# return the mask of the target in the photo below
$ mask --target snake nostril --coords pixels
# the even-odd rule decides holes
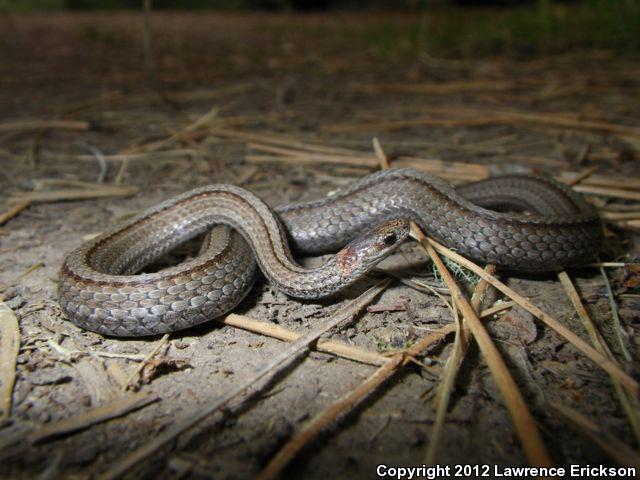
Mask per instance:
[[[397,240],[397,238],[396,234],[390,233],[392,234],[387,234],[383,239],[384,244],[387,246],[391,246],[395,244]]]

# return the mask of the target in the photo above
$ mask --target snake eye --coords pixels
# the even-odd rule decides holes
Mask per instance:
[[[383,239],[383,243],[387,246],[391,246],[393,245],[397,242],[397,238],[396,234],[392,233],[389,233],[391,234],[387,234]]]

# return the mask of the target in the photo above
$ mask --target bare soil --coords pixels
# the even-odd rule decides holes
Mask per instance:
[[[550,58],[440,59],[393,44],[385,49],[369,42],[366,33],[373,25],[407,25],[411,19],[397,15],[270,15],[162,14],[153,16],[153,66],[145,66],[142,15],[131,13],[39,14],[0,17],[0,121],[63,120],[89,121],[89,129],[0,130],[0,183],[3,202],[46,179],[97,182],[102,163],[53,155],[115,154],[172,135],[217,106],[217,127],[276,133],[308,141],[371,152],[371,138],[377,135],[387,153],[491,165],[494,172],[531,169],[548,174],[597,166],[599,174],[638,176],[638,139],[596,130],[513,123],[340,130],[335,126],[433,117],[436,109],[476,108],[485,111],[544,112],[567,118],[640,128],[640,62],[605,51],[578,52]],[[21,342],[11,416],[0,423],[0,471],[3,478],[85,478],[108,470],[126,454],[154,438],[182,417],[232,388],[284,348],[283,342],[214,322],[173,334],[160,357],[189,367],[159,375],[139,387],[161,399],[135,412],[32,446],[24,434],[125,397],[120,378],[134,373],[140,357],[151,354],[160,339],[122,340],[82,331],[63,318],[57,303],[55,278],[66,253],[114,222],[183,191],[209,183],[238,182],[274,205],[318,198],[366,173],[366,169],[322,164],[248,163],[246,142],[212,135],[168,148],[196,148],[201,154],[131,161],[121,174],[122,183],[140,188],[135,197],[34,204],[0,227],[0,282],[3,300],[19,317]],[[252,478],[304,423],[364,381],[376,367],[325,354],[312,352],[264,392],[221,420],[216,415],[144,461],[129,476],[149,478]],[[607,375],[567,342],[519,308],[484,322],[533,411],[549,451],[557,464],[612,464],[612,460],[549,408],[553,401],[574,408],[619,440],[634,446],[633,436]],[[422,465],[435,416],[434,399],[451,340],[433,347],[422,361],[428,366],[411,365],[300,454],[286,472],[294,478],[375,478],[376,465]],[[439,464],[525,465],[527,461],[502,398],[476,346],[471,347],[455,387],[438,454]],[[443,300],[395,281],[374,303],[390,310],[364,314],[331,337],[371,351],[402,349],[429,331],[453,321]],[[249,296],[234,312],[304,333],[372,284],[374,277],[322,303],[297,301],[277,292],[259,277]],[[508,284],[587,339],[582,325],[556,276],[501,276]],[[594,268],[571,272],[590,314],[618,358],[622,358],[603,280]],[[636,359],[638,337],[638,287],[627,268],[609,271],[617,298],[626,346]],[[415,245],[407,245],[386,266],[402,276],[433,282],[432,268]],[[638,261],[638,251],[632,230],[609,224],[603,260]],[[450,85],[450,90],[408,91],[388,85]],[[628,208],[628,200],[591,197],[599,207]],[[107,161],[104,182],[115,182],[121,162]]]

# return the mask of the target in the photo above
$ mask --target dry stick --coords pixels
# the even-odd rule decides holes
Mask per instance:
[[[640,211],[622,212],[615,212],[605,211],[601,210],[599,213],[601,217],[606,220],[614,221],[633,220],[640,220]]]
[[[473,181],[485,179],[490,176],[489,168],[484,166],[476,171],[473,164],[460,164],[460,166],[447,167],[443,166],[441,161],[432,159],[425,159],[413,157],[399,157],[393,161],[394,167],[413,168],[437,175],[451,181]],[[304,152],[291,152],[291,154],[283,155],[258,155],[250,154],[245,157],[246,161],[252,163],[270,163],[315,164],[332,164],[330,163],[358,166],[365,168],[373,168],[373,162],[368,157],[353,157],[341,155],[312,154]],[[590,185],[587,177],[582,183],[573,187],[577,191],[584,193],[623,199],[640,200],[640,193],[636,190],[621,188],[613,188]]]
[[[138,381],[137,380],[139,376],[142,371],[153,358],[160,350],[168,345],[168,341],[171,333],[165,333],[154,348],[136,368],[133,373],[129,376],[128,380],[122,390],[126,390],[134,386],[134,380]]]
[[[584,267],[611,268],[623,268],[629,265],[633,265],[637,264],[633,262],[626,263],[628,262],[591,262],[593,263],[585,264]]]
[[[632,362],[632,356],[626,346],[622,337],[622,331],[623,331],[614,295],[607,275],[604,269],[604,265],[600,265],[598,268],[604,282],[607,292],[607,296],[617,339],[619,344],[619,347],[624,357],[627,362]]]
[[[295,147],[286,148],[250,143],[250,149],[271,153],[271,155],[262,155],[250,154],[246,156],[246,161],[255,163],[278,162],[301,164],[332,163],[361,166],[372,169],[376,163],[375,159],[354,150],[343,152],[339,154],[327,152],[312,153],[302,150],[295,150]],[[575,189],[584,193],[636,200],[640,200],[640,195],[637,191],[640,187],[640,181],[634,178],[630,179],[607,177],[600,175],[589,175],[580,179],[580,173],[572,172],[562,172],[557,178],[562,181],[570,183],[581,179],[581,184],[574,186]],[[490,176],[490,170],[488,166],[479,164],[456,162],[446,163],[440,160],[405,156],[401,156],[394,160],[394,167],[409,167],[429,172],[450,180],[480,180]]]
[[[378,94],[387,92],[400,93],[423,94],[431,94],[438,95],[458,93],[463,92],[463,93],[477,91],[504,91],[519,87],[514,82],[490,81],[470,81],[468,82],[422,83],[406,84],[399,83],[383,84],[359,84],[351,85],[349,88],[353,90]]]
[[[626,229],[634,230],[635,229],[640,229],[640,220],[629,220],[631,221],[626,221],[621,223],[621,226],[625,228]]]
[[[109,161],[117,161],[121,162],[130,161],[158,160],[172,159],[178,156],[190,156],[199,155],[195,149],[182,148],[157,152],[130,153],[128,154],[125,153],[109,155],[103,155],[104,160]],[[55,152],[42,152],[40,156],[47,159],[65,161],[75,160],[80,161],[86,161],[95,162],[95,156],[83,154],[76,155],[53,153]]]
[[[314,159],[320,162],[328,158],[334,162],[342,159],[346,162],[352,162],[358,164],[362,164],[373,167],[377,166],[378,163],[376,159],[370,155],[355,151],[344,153],[338,153],[322,151],[307,151],[308,149],[293,148],[284,146],[255,143],[247,143],[248,148],[256,151],[288,156],[296,156],[303,155],[310,159]]]
[[[586,436],[619,464],[640,470],[640,455],[626,445],[610,435],[591,422],[585,417],[576,411],[568,407],[559,404],[555,402],[550,402],[553,409],[564,417],[577,431]]]
[[[32,444],[55,437],[85,429],[92,425],[125,415],[130,412],[142,408],[160,399],[156,394],[143,393],[145,394],[133,394],[124,398],[119,399],[108,404],[88,411],[75,417],[49,424],[31,433],[27,437],[28,441]]]
[[[50,121],[36,121],[14,122],[0,123],[0,133],[36,130],[61,129],[79,130],[84,131],[89,130],[89,123],[84,121],[74,121],[52,120]]]
[[[258,476],[258,480],[270,480],[276,478],[286,466],[302,449],[316,438],[320,433],[356,407],[365,398],[381,385],[401,370],[401,368],[429,347],[449,334],[455,331],[455,324],[450,324],[438,330],[427,335],[413,345],[405,352],[395,354],[386,365],[381,367],[362,384],[315,417],[293,438],[282,447],[279,451],[269,462],[265,468]]]
[[[97,186],[91,189],[68,189],[48,191],[40,191],[21,194],[9,200],[16,203],[28,202],[32,203],[65,201],[70,200],[81,200],[111,197],[128,197],[134,195],[138,192],[138,188],[131,186],[115,186],[111,185],[105,186]]]
[[[410,157],[399,157],[393,161],[394,167],[413,168],[430,173],[451,181],[473,181],[485,179],[490,176],[488,167],[484,166],[484,168],[476,172],[473,168],[474,164],[463,164],[459,167],[443,167],[439,160]],[[250,154],[245,157],[246,161],[252,163],[270,163],[313,164],[341,164],[361,167],[371,169],[373,164],[368,157],[354,157],[334,155],[314,154],[303,152],[292,153],[291,155],[256,155]],[[589,185],[587,177],[581,184],[572,187],[577,191],[584,193],[623,199],[640,200],[640,192],[621,188],[612,188]]]
[[[570,186],[574,186],[582,182],[587,178],[591,176],[594,172],[598,170],[599,166],[592,166],[592,167],[585,169],[585,170],[569,180],[566,181],[566,184]]]
[[[350,133],[372,131],[393,131],[413,127],[431,126],[452,128],[453,127],[462,127],[483,126],[509,123],[509,117],[503,116],[488,117],[460,118],[420,118],[405,120],[398,120],[366,122],[353,124],[334,124],[327,126],[321,126],[320,130],[327,133]]]
[[[97,184],[95,188],[78,190],[76,189],[68,189],[49,191],[39,191],[21,194],[11,198],[10,197],[9,202],[14,204],[4,212],[0,214],[0,225],[11,219],[19,213],[29,207],[32,203],[51,202],[70,200],[79,200],[108,197],[119,196],[127,197],[138,193],[138,187],[107,186],[99,186]]]
[[[27,208],[31,205],[31,201],[26,200],[24,201],[20,201],[14,204],[5,211],[0,214],[0,225],[2,225],[15,216]]]
[[[591,339],[592,344],[603,354],[613,362],[617,362],[606,342],[596,327],[583,304],[575,287],[568,274],[564,271],[557,274],[563,286]],[[623,389],[619,382],[615,377],[611,376],[615,391],[632,427],[638,444],[640,444],[640,411],[638,403],[638,399],[629,395],[627,391]]]
[[[10,308],[4,303],[0,301],[0,411],[0,419],[9,418],[11,410],[12,394],[16,377],[16,362],[19,350],[20,342],[20,333],[18,319]]]
[[[247,132],[220,128],[209,128],[204,132],[217,136],[243,140],[248,143],[263,143],[282,146],[302,150],[330,154],[342,155],[363,154],[354,150],[317,144],[302,142],[297,138],[284,136],[279,134]]]
[[[602,122],[584,121],[556,114],[547,114],[507,111],[498,111],[488,112],[484,110],[465,108],[454,109],[450,108],[443,109],[431,107],[428,112],[432,113],[450,115],[458,115],[458,118],[421,118],[354,124],[340,124],[328,126],[321,129],[330,132],[377,131],[402,129],[407,127],[428,125],[449,126],[469,125],[512,124],[517,123],[600,132],[622,136],[628,139],[640,139],[640,128]]]
[[[430,239],[428,239],[418,230],[418,239],[431,258],[451,292],[452,297],[457,303],[462,314],[467,322],[497,384],[509,410],[521,442],[530,463],[535,466],[551,466],[552,462],[542,441],[534,419],[522,397],[514,380],[487,332],[482,325],[475,311],[469,303],[443,262],[432,246]]]
[[[225,317],[216,320],[227,325],[253,332],[288,342],[293,342],[299,339],[303,335],[274,324],[255,320],[245,316],[234,314],[230,314]],[[379,366],[383,365],[389,362],[389,358],[377,353],[358,348],[342,342],[332,341],[318,341],[316,345],[312,345],[313,349],[321,352],[333,354],[348,359],[372,365]]]
[[[412,223],[412,232],[427,252],[451,292],[452,301],[457,305],[463,317],[465,324],[472,332],[506,403],[522,445],[531,464],[535,466],[549,466],[553,464],[545,447],[533,417],[507,367],[477,315],[476,310],[468,301],[444,263],[427,240],[424,234],[417,225]],[[376,138],[374,138],[374,148],[381,162],[382,168],[388,168],[388,160]],[[442,388],[446,391],[451,386],[456,368],[456,363],[462,360],[462,349],[452,365],[452,370],[448,380],[449,385]],[[476,297],[478,304],[487,285],[481,285]],[[441,415],[441,422],[444,418],[444,411]],[[448,394],[442,400],[447,401]]]
[[[249,143],[255,149],[279,154],[279,156],[251,156],[256,161],[288,161],[311,162],[315,161],[337,163],[362,163],[362,158],[367,158],[366,163],[375,163],[373,158],[364,152],[350,149],[303,143],[289,137],[273,134],[252,133],[225,129],[210,129],[203,131],[225,137],[242,139]],[[450,162],[406,156],[402,156],[394,160],[394,166],[409,166],[445,176],[450,172],[453,177],[453,171],[457,171],[469,180],[486,178],[490,174],[489,167],[485,165],[472,163]],[[640,178],[614,177],[594,174],[589,169],[586,172],[560,172],[557,178],[561,181],[569,183],[580,182],[582,189],[587,186],[598,187],[606,187],[625,190],[640,190]],[[277,150],[267,150],[268,145],[274,145],[287,148]],[[310,152],[322,153],[323,157],[310,157],[306,155]],[[615,190],[598,191],[601,195],[616,194]]]
[[[121,154],[144,153],[149,153],[163,148],[184,137],[188,134],[201,128],[209,123],[217,117],[220,109],[216,106],[211,108],[208,112],[196,120],[172,135],[165,139],[139,146],[130,148],[120,152]]]
[[[290,142],[273,142],[276,146],[269,142],[259,143],[249,141],[248,147],[258,151],[270,153],[278,156],[253,156],[258,161],[287,161],[289,157],[295,157],[300,161],[305,160],[309,162],[319,162],[340,163],[361,165],[365,164],[373,168],[379,165],[379,159],[359,150],[341,149],[333,152],[333,147],[315,146],[311,147],[305,144],[296,143],[292,146]],[[430,159],[408,156],[400,156],[393,163],[408,167],[413,163],[419,164],[424,169],[429,167],[436,170],[456,171],[462,174],[472,172],[476,173],[479,179],[489,175],[489,170],[486,165],[458,162],[444,162],[440,160]]]
[[[429,465],[435,465],[437,449],[443,431],[446,414],[449,404],[451,392],[455,381],[457,371],[459,366],[462,362],[466,349],[468,337],[464,336],[462,325],[462,321],[457,313],[456,302],[452,302],[455,313],[453,319],[456,326],[456,333],[451,353],[445,365],[438,388],[436,399],[436,414],[425,456],[425,463]]]
[[[364,173],[369,172],[374,168],[367,164],[368,161],[364,162],[359,158],[353,158],[341,156],[331,156],[323,157],[321,161],[318,157],[314,158],[307,153],[299,153],[301,154],[284,156],[274,155],[261,155],[249,154],[245,156],[246,162],[255,164],[272,163],[282,163],[299,165],[320,164],[328,164],[347,165],[353,167],[360,167],[367,170]]]
[[[612,188],[595,186],[584,184],[574,185],[573,189],[579,192],[596,195],[607,196],[617,198],[627,199],[640,201],[640,191],[628,190],[620,188]]]
[[[436,457],[437,447],[439,446],[445,418],[449,403],[451,392],[457,375],[464,359],[470,341],[469,328],[465,319],[460,320],[456,314],[454,318],[461,328],[458,328],[452,352],[447,360],[442,377],[443,377],[439,387],[436,400],[437,404],[436,419],[433,426],[429,442],[425,456],[425,463],[433,466],[436,462]],[[478,314],[482,318],[480,311],[481,305],[489,285],[486,281],[480,279],[475,288],[472,296],[471,303],[472,307]],[[488,264],[484,269],[492,275],[495,271],[495,265]],[[454,307],[457,304],[453,302]]]
[[[378,296],[390,282],[386,280],[370,288],[359,297],[340,309],[323,322],[319,323],[319,327],[304,335],[272,358],[270,362],[247,379],[211,403],[199,409],[194,413],[176,421],[174,425],[168,428],[154,439],[126,455],[114,464],[109,470],[98,476],[98,480],[112,480],[121,476],[146,458],[154,453],[190,428],[202,422],[208,417],[222,408],[234,398],[253,387],[260,381],[265,384],[264,377],[272,378],[278,373],[287,369],[290,364],[309,350],[309,345],[315,342],[324,334],[347,321]],[[254,388],[251,393],[257,393],[261,388]]]
[[[0,292],[5,291],[8,287],[16,285],[19,282],[24,278],[29,275],[33,272],[39,269],[44,267],[44,262],[37,262],[29,267],[29,268],[7,283],[7,284],[0,286]]]
[[[346,154],[342,154],[322,152],[310,152],[303,150],[286,147],[254,143],[247,143],[248,148],[252,150],[278,155],[289,156],[303,156],[310,160],[314,160],[317,162],[342,163],[367,166],[374,169],[378,164],[376,158],[356,151]]]
[[[636,190],[640,189],[640,178],[636,177],[614,177],[597,174],[593,174],[581,180],[581,185],[588,185],[604,187],[620,188],[630,190]],[[578,172],[562,171],[557,175],[558,180],[568,183],[582,175]]]
[[[480,317],[483,318],[487,317],[506,309],[511,308],[517,304],[516,302],[512,301],[505,302],[499,303],[491,307],[484,310],[480,313]]]
[[[472,271],[506,295],[558,333],[603,369],[615,377],[635,396],[640,396],[640,387],[637,381],[623,371],[613,363],[553,317],[543,311],[521,295],[516,292],[494,277],[488,274],[479,266],[440,244],[432,239],[428,239],[429,244],[439,253],[453,260],[462,266]]]
[[[99,188],[103,188],[104,184],[98,185],[94,182],[53,178],[44,178],[33,181],[33,186],[34,184],[33,191],[43,191],[51,189],[76,188],[92,189],[97,187]]]

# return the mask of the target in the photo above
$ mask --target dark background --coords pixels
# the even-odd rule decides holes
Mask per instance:
[[[403,44],[417,51],[427,46],[432,55],[459,57],[501,54],[523,56],[566,52],[578,48],[614,50],[617,54],[636,53],[640,51],[640,1],[636,0],[409,0],[402,1],[378,0],[361,1],[346,0],[149,0],[152,11],[176,11],[241,12],[290,13],[299,12],[370,13],[395,11],[409,15],[410,21],[399,30],[389,15],[387,23],[382,18],[370,38],[377,48],[392,50]],[[143,11],[144,0],[0,0],[0,15],[5,14],[4,28],[11,29],[10,14],[22,12],[93,11],[119,10]]]

